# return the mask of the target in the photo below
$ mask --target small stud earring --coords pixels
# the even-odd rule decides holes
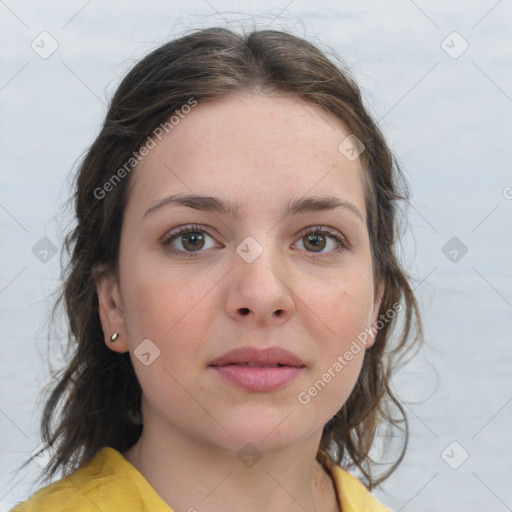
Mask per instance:
[[[112,335],[111,334],[110,340],[111,342],[115,342],[116,340],[119,336],[119,332],[117,332]]]

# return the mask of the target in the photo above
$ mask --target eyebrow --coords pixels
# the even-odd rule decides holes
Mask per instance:
[[[183,206],[197,210],[214,212],[221,214],[226,214],[236,219],[239,218],[240,204],[227,200],[223,200],[212,196],[194,195],[171,195],[157,201],[154,205],[147,209],[143,215],[143,219],[152,213],[168,205]],[[303,213],[317,211],[326,211],[333,210],[337,208],[344,208],[354,214],[364,223],[363,216],[358,208],[352,203],[344,199],[333,196],[310,196],[288,201],[284,206],[281,212],[283,217]]]

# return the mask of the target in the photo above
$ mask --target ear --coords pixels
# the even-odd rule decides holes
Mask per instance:
[[[370,335],[367,339],[366,346],[367,349],[372,347],[376,340],[377,335],[377,331],[375,327],[376,321],[377,323],[380,308],[384,294],[385,289],[385,285],[384,280],[381,280],[375,288],[375,291],[373,305],[373,309],[370,313],[369,318],[370,325],[368,326],[369,328]]]
[[[98,297],[99,309],[99,314],[104,334],[104,341],[108,348],[116,352],[123,353],[128,351],[128,343],[127,339],[123,304],[117,279],[113,272],[104,265],[99,265],[94,268],[93,273],[93,277],[96,284],[96,289]],[[118,332],[119,334],[118,338],[113,342],[111,340],[111,335]]]

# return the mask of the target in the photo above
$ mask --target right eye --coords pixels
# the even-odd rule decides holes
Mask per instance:
[[[163,241],[162,244],[165,248],[176,254],[182,255],[188,257],[193,257],[205,250],[215,247],[215,243],[211,243],[208,247],[208,238],[213,240],[213,237],[207,233],[204,229],[196,225],[188,225],[186,226],[182,226],[170,232]]]

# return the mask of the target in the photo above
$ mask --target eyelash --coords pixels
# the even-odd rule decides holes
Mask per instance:
[[[314,226],[302,231],[300,235],[299,240],[307,235],[311,235],[316,236],[321,235],[325,235],[333,239],[337,246],[335,249],[326,253],[316,253],[308,251],[316,259],[339,254],[350,248],[345,238],[339,235],[338,232],[325,226]],[[191,233],[204,233],[213,238],[213,236],[206,229],[194,224],[192,225],[182,226],[170,232],[162,241],[162,246],[167,250],[174,254],[182,256],[194,258],[207,251],[183,251],[175,249],[172,244],[180,235]]]

